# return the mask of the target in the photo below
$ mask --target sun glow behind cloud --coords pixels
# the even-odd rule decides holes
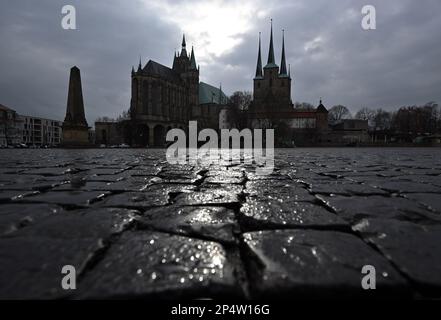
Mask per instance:
[[[193,1],[181,1],[173,2],[169,0],[144,0],[147,8],[159,11],[158,15],[167,22],[177,25],[186,34],[187,42],[187,46],[195,45],[197,61],[203,66],[211,63],[215,58],[231,51],[242,41],[242,36],[254,28],[257,19],[266,17],[269,14],[267,10],[259,9],[258,1],[254,0],[228,0],[224,1],[220,0],[210,1],[197,0]]]

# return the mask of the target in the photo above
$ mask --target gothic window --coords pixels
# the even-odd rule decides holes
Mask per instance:
[[[160,86],[157,82],[153,82],[152,87],[152,114],[156,115],[159,114],[160,100],[161,87]]]
[[[148,103],[150,94],[149,89],[149,85],[147,80],[143,81],[143,93],[142,98],[143,96],[142,103],[142,113],[144,114],[148,114]]]
[[[165,115],[168,116],[170,115],[171,96],[171,91],[170,86],[167,86],[167,102],[165,110]]]
[[[137,100],[138,92],[138,81],[135,77],[132,82],[132,97],[134,100],[135,101]]]

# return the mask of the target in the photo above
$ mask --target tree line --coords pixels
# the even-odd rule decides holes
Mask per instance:
[[[328,121],[331,126],[340,122],[345,119],[350,119],[367,120],[370,132],[383,132],[389,134],[407,135],[410,137],[415,137],[419,135],[432,134],[441,134],[441,111],[439,106],[436,102],[432,101],[422,105],[404,106],[391,110],[386,110],[382,108],[370,108],[364,107],[352,114],[348,107],[341,105],[336,105],[328,109]],[[239,114],[247,110],[252,100],[252,93],[248,91],[237,91],[229,98],[230,110],[230,118],[234,123],[240,119]],[[318,107],[308,102],[294,102],[294,109],[310,110],[314,110]]]
[[[381,108],[375,109],[365,107],[360,109],[353,116],[347,107],[340,105],[334,106],[329,109],[329,123],[332,125],[346,119],[356,119],[368,121],[370,131],[386,131],[392,134],[402,134],[414,136],[426,134],[437,134],[441,133],[441,112],[438,104],[432,101],[422,105],[404,106],[392,111],[388,111]]]

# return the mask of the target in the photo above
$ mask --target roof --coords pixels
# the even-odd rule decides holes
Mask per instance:
[[[199,86],[199,104],[207,104],[212,103],[219,104],[219,95],[221,91],[221,104],[226,104],[228,99],[228,98],[222,90],[206,83],[200,81]]]
[[[10,111],[14,112],[16,111],[12,109],[1,104],[0,105],[0,110],[3,111]]]
[[[275,63],[271,62],[264,66],[264,69],[273,68],[278,68],[279,66]]]
[[[328,113],[328,111],[321,102],[320,104],[317,108],[317,112],[324,113]]]
[[[165,66],[161,64],[151,60],[150,59],[144,68],[143,67],[143,72],[147,74],[148,75],[156,75],[166,79],[170,81],[179,82],[181,82],[181,78],[178,73],[177,73],[168,67]]]

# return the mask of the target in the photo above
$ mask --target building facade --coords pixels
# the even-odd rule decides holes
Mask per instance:
[[[20,115],[14,110],[0,104],[0,146],[16,146],[20,144],[25,144],[29,146],[56,146],[61,143],[62,129],[62,122],[56,120],[30,116],[24,115]]]
[[[98,145],[110,146],[115,145],[119,145],[124,142],[124,138],[121,131],[121,125],[119,122],[110,120],[112,121],[95,121],[95,144]]]
[[[198,105],[194,106],[192,110],[192,114],[191,119],[198,121],[198,127],[203,128],[220,129],[219,124],[221,114],[221,110],[225,108],[228,102],[228,98],[223,92],[221,86],[218,88],[203,82],[199,82],[199,86]]]
[[[22,143],[22,120],[15,110],[0,104],[0,147],[13,146]]]
[[[370,142],[368,120],[350,119],[343,119],[338,123],[332,126],[332,129],[327,136],[327,141],[337,144],[353,144],[366,143]]]
[[[22,115],[21,117],[23,126],[22,131],[23,133],[22,138],[22,142],[27,145],[32,146],[57,146],[61,143],[62,133],[62,122],[60,121],[54,120]]]

